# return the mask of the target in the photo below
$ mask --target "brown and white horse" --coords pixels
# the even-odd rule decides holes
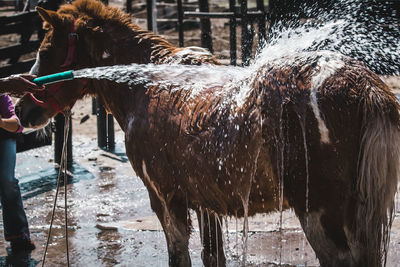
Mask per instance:
[[[127,154],[135,171],[148,189],[152,208],[162,224],[167,241],[170,266],[191,266],[188,245],[191,225],[188,209],[193,209],[204,221],[200,223],[203,248],[202,257],[205,266],[225,266],[223,251],[220,216],[244,217],[289,208],[294,210],[322,266],[381,266],[385,263],[399,170],[399,107],[395,97],[381,79],[360,63],[344,56],[328,53],[305,53],[267,63],[254,70],[252,78],[230,86],[220,83],[211,88],[205,87],[192,94],[186,85],[157,86],[140,83],[130,86],[126,83],[88,79],[85,85],[79,80],[69,81],[50,88],[42,95],[24,96],[17,105],[23,126],[41,127],[61,110],[71,108],[75,101],[87,94],[99,95],[125,132]],[[132,63],[145,64],[219,64],[212,56],[200,49],[188,49],[176,48],[162,38],[138,27],[122,12],[92,0],[78,0],[54,12],[38,9],[48,31],[39,51],[34,72],[39,76],[59,72],[66,68],[76,69]],[[222,105],[244,85],[248,88],[243,101]],[[200,67],[195,76],[200,79],[203,75]]]

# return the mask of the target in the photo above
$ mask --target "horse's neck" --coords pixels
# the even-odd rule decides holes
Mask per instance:
[[[114,82],[102,80],[103,81],[95,81],[94,86],[96,89],[97,94],[103,101],[104,105],[109,112],[111,112],[114,117],[117,121],[123,131],[125,132],[126,128],[129,123],[130,119],[135,111],[138,91],[143,92],[145,91],[140,88],[131,88],[126,84],[118,84]]]
[[[101,43],[96,40],[92,40],[93,45],[88,52],[92,60],[92,66],[100,66],[128,64],[137,63],[135,64],[162,63],[166,57],[167,58],[174,53],[177,48],[161,37],[142,29],[135,25],[131,25],[130,27],[112,27],[114,26],[105,27]]]
[[[103,66],[121,64],[145,64],[152,63],[156,64],[163,63],[183,64],[192,65],[199,65],[203,63],[214,64],[220,64],[207,49],[199,47],[194,47],[178,48],[173,45],[160,36],[148,31],[142,29],[136,25],[132,24],[124,27],[109,26],[104,29],[103,41],[99,43],[98,40],[93,40],[93,51],[88,52],[93,59],[92,66]]]
[[[163,38],[136,26],[121,29],[111,28],[104,29],[106,38],[103,43],[99,43],[93,42],[93,49],[89,53],[92,59],[91,65],[94,67],[103,66],[119,65],[137,63],[135,64],[162,63],[191,64],[209,63],[212,64],[219,64],[209,52],[201,48],[188,48],[184,49],[175,47]],[[129,124],[129,117],[135,107],[131,104],[123,105],[132,101],[137,98],[138,92],[144,92],[144,86],[138,90],[132,90],[127,86],[118,86],[118,90],[115,90],[115,86],[110,82],[105,81],[94,84],[95,91],[102,97],[106,105],[116,118],[123,130],[125,130],[127,124]]]

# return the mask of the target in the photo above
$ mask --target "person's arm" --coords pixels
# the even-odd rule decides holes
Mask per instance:
[[[14,106],[11,99],[8,95],[4,94],[0,96],[0,128],[2,128],[10,132],[21,132],[23,129],[17,116],[16,117]]]
[[[5,93],[17,96],[20,96],[27,92],[33,92],[44,89],[44,86],[40,86],[35,84],[36,83],[30,82],[37,76],[33,75],[23,74],[19,74],[17,75],[12,75],[8,77],[0,79],[0,93]]]
[[[9,132],[14,132],[12,133],[18,132],[18,131],[20,128],[21,127],[19,121],[16,117],[8,118],[8,119],[0,117],[0,128],[2,128]]]

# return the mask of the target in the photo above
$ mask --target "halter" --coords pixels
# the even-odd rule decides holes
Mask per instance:
[[[38,92],[37,95],[44,97],[47,101],[45,102],[38,99],[30,92],[29,95],[33,102],[37,105],[44,108],[49,105],[58,112],[64,113],[64,110],[54,96],[61,86],[63,81],[52,84],[48,90]],[[64,62],[60,67],[64,70],[68,69],[75,63],[76,59],[76,43],[78,39],[78,35],[76,31],[75,20],[74,20],[71,31],[68,36],[68,49],[66,58]],[[87,88],[83,87],[82,94],[83,94]],[[87,84],[84,81],[84,86]]]

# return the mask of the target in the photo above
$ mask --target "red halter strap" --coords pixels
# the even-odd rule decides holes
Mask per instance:
[[[62,84],[62,82],[59,82],[54,84],[48,89],[50,90],[42,91],[41,91],[36,94],[40,96],[46,98],[46,102],[42,101],[38,99],[31,93],[29,93],[29,95],[33,102],[37,105],[44,108],[48,106],[49,104],[55,111],[63,113],[63,109],[56,99],[54,98],[54,94],[58,91]]]
[[[75,62],[76,58],[76,42],[78,39],[78,34],[76,33],[75,20],[73,21],[71,32],[69,33],[68,40],[68,51],[67,56],[64,63],[59,67],[63,68],[67,68],[69,67]]]
[[[37,93],[39,96],[46,97],[47,102],[42,101],[38,99],[31,93],[29,95],[35,104],[43,108],[49,105],[58,112],[63,113],[63,109],[59,103],[54,97],[56,93],[60,88],[63,82],[57,82],[50,86],[48,90]],[[74,20],[71,31],[68,37],[68,49],[66,58],[64,62],[60,67],[63,69],[67,69],[71,67],[75,63],[76,59],[76,42],[78,39],[78,34],[76,33],[75,20]],[[82,91],[82,95],[86,90],[85,86]],[[84,80],[84,86],[87,84]]]

